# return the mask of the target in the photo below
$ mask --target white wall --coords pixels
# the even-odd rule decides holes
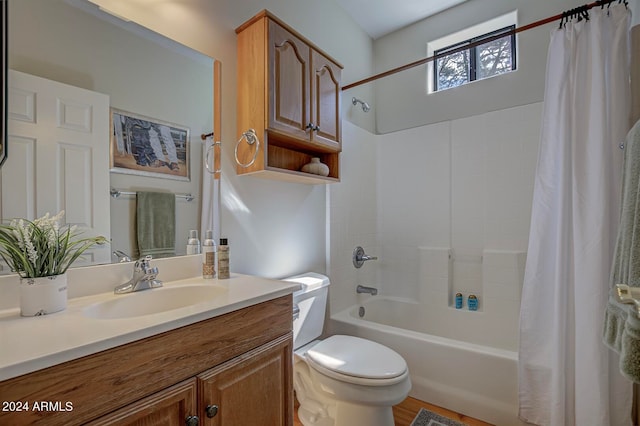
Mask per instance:
[[[236,132],[236,39],[235,28],[263,9],[267,8],[344,65],[343,81],[347,83],[369,76],[372,70],[371,40],[333,0],[319,2],[311,0],[194,0],[187,2],[153,2],[138,0],[121,1],[113,0],[94,0],[95,3],[215,58],[222,62],[222,127],[221,132],[224,151],[223,159],[222,204],[222,235],[228,237],[231,249],[231,270],[239,272],[275,277],[311,270],[325,273],[326,255],[326,206],[325,187],[311,186],[259,180],[253,176],[236,176],[233,158],[233,148],[238,136]],[[373,114],[349,118],[361,126],[373,129]],[[366,99],[371,99],[372,88],[366,87],[357,92]],[[344,100],[345,116],[349,119],[348,104]]]
[[[550,31],[558,26],[557,22],[517,34],[517,71],[496,77],[478,81],[457,88],[426,94],[426,69],[431,63],[379,80],[375,85],[375,97],[377,133],[385,133],[455,119],[542,101]],[[472,0],[376,40],[374,44],[375,72],[381,72],[427,57],[426,43],[517,9],[519,27],[584,4],[582,0],[539,1],[521,0]]]

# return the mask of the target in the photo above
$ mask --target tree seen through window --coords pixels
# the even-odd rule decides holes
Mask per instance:
[[[434,62],[435,68],[435,90],[441,90],[462,85],[468,82],[493,76],[515,70],[515,34],[508,34],[501,38],[460,51],[447,54],[447,52],[493,37],[502,33],[507,33],[515,28],[515,25],[438,50],[433,53],[436,58]]]

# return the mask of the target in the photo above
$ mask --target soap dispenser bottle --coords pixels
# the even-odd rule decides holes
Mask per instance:
[[[198,238],[198,230],[190,230],[186,248],[186,254],[189,255],[196,254],[200,254],[201,252],[200,240]]]
[[[215,261],[216,247],[215,242],[213,238],[213,231],[208,229],[205,233],[205,238],[202,244],[202,253],[203,259],[202,274],[203,278],[207,279],[211,279],[215,277],[216,273],[215,268]]]

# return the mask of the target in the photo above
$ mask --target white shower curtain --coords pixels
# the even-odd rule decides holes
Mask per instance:
[[[628,48],[629,13],[622,4],[606,9],[595,8],[590,11],[590,21],[569,22],[565,28],[553,31],[549,48],[541,142],[536,173],[528,253],[522,296],[520,330],[519,373],[520,418],[537,425],[578,426],[588,425],[613,426],[630,424],[631,400],[631,383],[621,377],[617,367],[617,356],[602,343],[602,332],[619,212],[620,176],[623,152],[619,147],[628,129],[629,109],[629,71]]]
[[[202,156],[203,160],[202,177],[202,195],[201,218],[201,240],[204,240],[206,230],[214,230],[214,240],[217,242],[220,236],[219,198],[220,188],[220,179],[214,179],[214,174],[211,172],[215,170],[214,159],[214,154],[220,150],[212,149],[214,142],[208,138],[203,144],[203,149]]]

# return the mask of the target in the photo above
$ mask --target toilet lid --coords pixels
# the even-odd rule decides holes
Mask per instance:
[[[341,374],[356,377],[375,379],[389,379],[403,375],[407,369],[406,362],[399,354],[387,347],[372,341],[352,336],[334,335],[320,342],[307,351],[307,356],[315,363],[331,371]]]

